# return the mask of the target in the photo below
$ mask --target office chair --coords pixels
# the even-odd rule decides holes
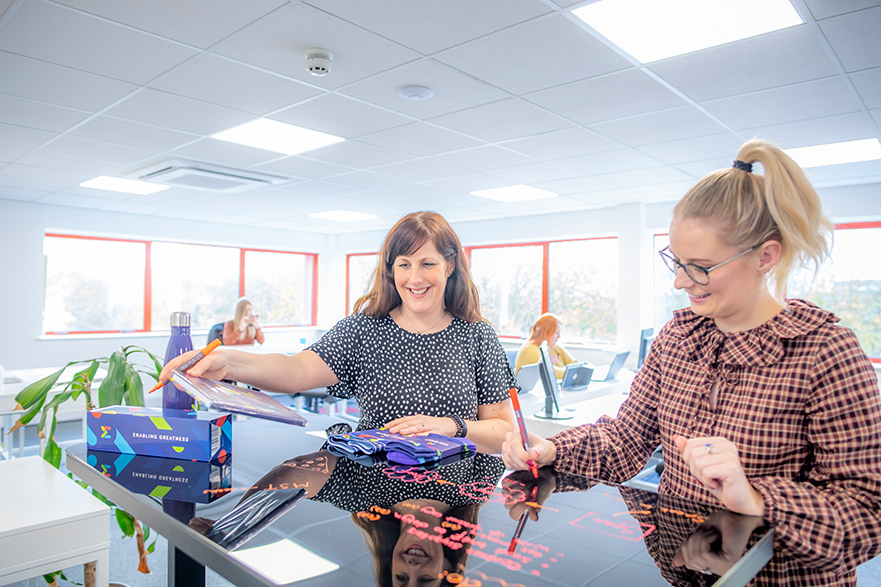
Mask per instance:
[[[208,339],[206,344],[210,344],[213,340],[218,339],[222,340],[222,335],[224,326],[224,322],[213,325],[209,331],[208,335]]]
[[[654,338],[654,328],[649,328],[641,330],[638,360],[638,369],[641,368],[648,353],[652,342]]]

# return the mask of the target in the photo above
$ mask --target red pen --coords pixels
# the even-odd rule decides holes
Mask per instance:
[[[525,424],[520,407],[516,388],[511,387],[509,391],[515,413],[518,423],[524,448],[528,452],[531,448]],[[528,459],[528,463],[531,471],[536,479],[538,479],[537,467],[534,461]]]
[[[519,541],[522,532],[525,526],[525,524],[528,518],[528,514],[529,510],[527,509],[522,513],[514,534],[508,548],[508,554],[513,554]],[[531,497],[534,503],[537,493],[537,486],[533,486]]]

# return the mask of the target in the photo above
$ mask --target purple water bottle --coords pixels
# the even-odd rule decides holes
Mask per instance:
[[[165,355],[166,364],[174,358],[186,352],[193,350],[193,345],[190,333],[190,315],[186,312],[172,312],[170,320],[171,328],[171,335],[169,339]],[[188,394],[179,390],[173,383],[169,382],[163,386],[163,408],[168,409],[191,409],[194,399]]]

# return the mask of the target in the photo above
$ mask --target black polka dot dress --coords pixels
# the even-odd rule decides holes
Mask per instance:
[[[328,388],[329,393],[338,397],[356,399],[362,412],[358,429],[380,428],[395,418],[417,414],[439,417],[454,413],[467,420],[476,420],[478,405],[493,404],[509,399],[508,389],[518,385],[496,334],[491,326],[485,322],[471,323],[454,318],[448,327],[438,333],[420,334],[408,332],[399,326],[388,316],[377,320],[360,313],[348,316],[339,322],[323,337],[308,348],[318,354],[340,379],[340,383]]]

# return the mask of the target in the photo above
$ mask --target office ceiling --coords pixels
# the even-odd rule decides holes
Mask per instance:
[[[0,198],[157,216],[327,233],[385,229],[405,212],[434,208],[453,222],[591,209],[627,203],[673,201],[707,171],[730,165],[740,143],[759,135],[788,148],[881,136],[881,3],[864,0],[792,0],[806,24],[641,66],[573,16],[569,0],[252,0],[220,3],[213,0],[110,2],[103,0],[0,0]],[[177,187],[145,197],[79,187],[79,183],[99,175],[130,177],[172,159],[280,177],[280,183],[235,195]],[[211,135],[261,116],[345,137],[344,142],[292,156],[212,139]],[[881,182],[881,161],[812,168],[808,173],[818,187]],[[509,204],[478,198],[469,191],[522,183],[561,194],[557,198]],[[316,78],[306,70],[305,51],[318,46],[334,54],[330,74]],[[311,219],[307,214],[338,209],[377,214],[377,220],[343,223]],[[413,102],[398,95],[399,87],[415,84],[432,88],[432,98]]]

